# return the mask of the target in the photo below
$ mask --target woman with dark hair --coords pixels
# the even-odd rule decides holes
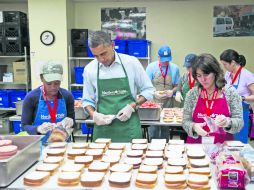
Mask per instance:
[[[229,49],[223,52],[220,56],[220,60],[221,62],[224,66],[227,71],[226,70],[225,77],[227,83],[233,85],[236,89],[238,93],[242,98],[243,116],[244,122],[244,126],[240,132],[234,135],[235,140],[239,140],[243,142],[243,143],[247,143],[248,141],[248,135],[249,117],[249,113],[250,103],[254,101],[254,74],[243,67],[246,65],[246,60],[244,56],[243,55],[239,55],[235,50]]]
[[[233,140],[233,134],[239,132],[243,125],[242,114],[241,99],[236,90],[231,86],[226,84],[226,80],[224,78],[223,72],[217,60],[211,54],[200,54],[197,58],[192,70],[192,77],[196,80],[198,85],[194,87],[187,93],[184,106],[183,117],[183,127],[188,134],[187,143],[222,143],[226,140]]]

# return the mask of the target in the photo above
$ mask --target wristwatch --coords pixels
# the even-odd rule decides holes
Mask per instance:
[[[247,99],[243,96],[241,96],[243,102],[244,101]]]

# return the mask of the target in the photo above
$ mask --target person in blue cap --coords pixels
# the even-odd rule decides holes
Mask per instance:
[[[154,93],[154,101],[162,104],[163,108],[169,108],[173,107],[173,94],[176,92],[180,77],[179,70],[178,66],[175,64],[171,62],[172,58],[171,50],[169,46],[161,46],[158,51],[158,61],[153,62],[148,65],[146,69],[147,74],[151,80],[156,90]],[[149,126],[149,131],[151,138],[168,138],[168,128],[164,127],[152,126],[150,128]]]
[[[192,67],[194,64],[197,57],[195,54],[191,53],[187,55],[186,55],[185,59],[184,64],[183,66],[186,68],[187,72],[185,72],[181,77],[178,86],[175,98],[176,101],[180,103],[180,107],[183,107],[185,98],[188,91],[193,88],[193,87],[197,85],[196,81],[195,80],[192,75]]]
[[[38,134],[45,135],[42,141],[46,143],[49,136],[52,130],[60,127],[64,128],[64,132],[69,129],[73,126],[75,117],[74,108],[74,99],[72,94],[67,90],[60,87],[62,79],[63,72],[63,68],[61,63],[57,61],[47,61],[40,67],[40,77],[42,82],[41,86],[29,92],[26,96],[23,103],[22,110],[22,115],[21,119],[22,125],[23,130],[27,131],[31,135],[36,135]]]

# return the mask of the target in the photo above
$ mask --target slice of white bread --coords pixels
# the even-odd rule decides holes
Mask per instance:
[[[164,144],[165,146],[166,142],[166,139],[152,139],[151,142],[151,144],[156,143],[160,144]]]
[[[123,152],[123,150],[106,150],[106,153],[105,151],[104,155],[111,156],[121,156]]]
[[[66,148],[67,144],[66,142],[54,142],[50,144],[49,147],[50,148]]]
[[[125,144],[121,143],[113,143],[109,145],[108,148],[108,149],[115,150],[124,150],[125,148]]]
[[[131,172],[133,168],[133,166],[128,164],[120,163],[116,163],[118,164],[114,164],[110,169],[111,172]]]
[[[152,143],[148,146],[148,150],[155,151],[163,151],[165,147],[165,144],[163,143]]]
[[[105,144],[109,144],[113,141],[109,138],[97,138],[95,141],[95,143],[101,143]]]
[[[142,157],[144,153],[143,154],[143,150],[130,150],[126,152],[126,156],[129,157]]]
[[[181,166],[166,166],[165,170],[165,174],[183,174],[184,172],[183,167]]]
[[[146,158],[163,158],[164,154],[163,155],[163,151],[152,151],[148,150],[150,151],[146,151]]]
[[[189,159],[190,166],[194,168],[205,167],[209,167],[209,163],[208,159]]]
[[[158,169],[162,168],[163,164],[163,158],[145,158],[143,162],[144,165],[155,166],[159,167],[158,168]]]
[[[31,172],[24,177],[24,184],[30,186],[39,186],[46,182],[49,178],[50,176],[50,172],[32,171],[34,172]]]
[[[185,167],[187,163],[187,160],[184,158],[171,158],[169,159],[168,160],[168,165],[175,166],[181,166]]]
[[[84,149],[88,148],[88,143],[73,143],[72,145],[72,149]]]
[[[141,150],[146,151],[146,150],[148,146],[147,144],[132,144],[131,149],[134,150]]]
[[[232,147],[242,147],[245,145],[240,141],[226,141],[223,143],[227,146]]]
[[[83,164],[75,164],[71,162],[68,162],[64,164],[61,169],[62,172],[83,172],[84,166]]]
[[[101,159],[102,155],[103,155],[104,149],[88,149],[85,154],[85,155],[89,156],[93,156],[93,160],[94,159],[96,160]]]
[[[81,176],[81,185],[87,187],[97,187],[101,185],[104,178],[105,174],[104,172],[88,172],[90,171],[83,173]]]
[[[202,168],[189,168],[189,173],[196,174],[200,174],[210,176],[211,172],[210,168],[208,167],[204,167]]]
[[[110,163],[103,162],[99,161],[94,161],[89,165],[88,170],[88,171],[93,172],[107,172],[110,166]]]
[[[60,172],[58,178],[58,185],[61,186],[75,186],[79,184],[80,180],[80,174],[81,176],[80,172]]]
[[[132,139],[132,144],[147,144],[147,139]]]
[[[183,158],[183,154],[182,151],[165,151],[164,155],[165,153],[165,156],[166,159],[175,158]]]
[[[199,151],[201,150],[197,151],[193,149],[189,150],[187,150],[187,154],[188,158],[196,159],[200,159],[205,158],[206,155],[204,151]]]
[[[147,173],[156,174],[158,170],[158,166],[146,165],[141,165],[138,170],[139,173]]]
[[[153,187],[157,182],[157,174],[143,173],[138,173],[136,179],[136,183],[135,181],[136,186],[141,187]]]
[[[141,158],[127,157],[124,159],[124,163],[128,164],[133,166],[134,170],[136,168],[139,168],[140,164],[141,166],[142,159]]]
[[[89,149],[105,149],[107,145],[106,143],[90,143],[88,146]]]
[[[104,155],[101,160],[103,162],[110,163],[111,166],[119,162],[121,157],[119,156],[112,156],[114,157],[110,156]]]
[[[209,183],[209,179],[208,177],[204,175],[194,174],[189,174],[187,181],[187,184],[190,185],[201,185],[199,186],[208,185]]]
[[[77,164],[85,164],[83,165],[87,166],[93,162],[93,156],[76,156],[74,160],[74,163]]]
[[[170,140],[169,139],[168,144],[177,145],[184,145],[184,140],[176,139],[178,140]]]
[[[165,178],[164,176],[165,183],[170,184],[185,184],[186,182],[186,178],[184,174],[165,174]]]
[[[182,154],[185,150],[185,146],[183,145],[173,145],[171,144],[167,146],[167,150],[169,151],[173,151],[173,152],[177,151],[178,152],[182,152]]]
[[[73,159],[77,156],[84,156],[86,151],[86,149],[70,149],[67,151],[67,155],[69,159]]]
[[[66,149],[64,148],[51,148],[53,149],[49,149],[46,151],[48,156],[64,156]]]
[[[120,188],[129,187],[130,185],[131,177],[131,173],[129,172],[112,172],[109,176],[108,180],[110,185],[110,186]]]
[[[170,189],[178,189],[176,190],[181,189],[182,190],[187,188],[187,183],[173,184],[171,184],[165,183],[166,187],[168,187]]]
[[[64,160],[64,157],[60,156],[50,156],[46,157],[43,161],[44,163],[53,164],[62,164]]]
[[[43,164],[39,164],[36,168],[36,171],[41,171],[50,172],[51,176],[52,175],[58,170],[59,166],[59,164],[53,164],[41,163]]]

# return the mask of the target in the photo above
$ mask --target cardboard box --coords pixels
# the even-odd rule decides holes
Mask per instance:
[[[26,62],[13,62],[13,70],[14,78],[14,82],[22,82],[26,83],[27,81],[27,69]]]

